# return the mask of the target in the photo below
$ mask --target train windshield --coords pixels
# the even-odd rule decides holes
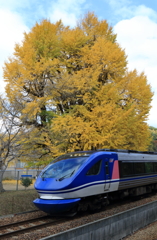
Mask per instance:
[[[58,158],[51,163],[41,175],[41,178],[57,178],[58,181],[62,181],[63,179],[71,177],[74,173],[76,173],[79,168],[88,158],[87,156],[78,157],[74,157],[74,156],[68,159],[63,158],[63,161],[61,157],[60,158],[60,159]]]

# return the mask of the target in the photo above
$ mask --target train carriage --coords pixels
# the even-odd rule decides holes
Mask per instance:
[[[157,153],[140,152],[125,150],[117,150],[101,149],[103,150],[75,152],[66,154],[59,157],[50,163],[41,173],[35,183],[35,188],[40,196],[33,203],[40,209],[52,215],[57,215],[65,213],[74,214],[78,211],[83,211],[89,209],[93,210],[105,205],[112,199],[120,197],[122,198],[126,196],[137,196],[157,189]]]

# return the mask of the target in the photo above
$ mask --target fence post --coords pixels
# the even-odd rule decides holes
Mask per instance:
[[[17,173],[17,181],[16,190],[18,190],[18,186],[19,176],[19,170]]]

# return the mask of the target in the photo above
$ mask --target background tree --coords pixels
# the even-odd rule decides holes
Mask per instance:
[[[157,128],[150,126],[149,128],[151,135],[151,141],[149,147],[149,151],[152,151],[157,152]]]
[[[0,192],[4,191],[2,182],[3,176],[4,173],[7,167],[10,162],[16,159],[20,156],[19,149],[20,145],[19,142],[18,144],[20,131],[22,130],[18,123],[17,117],[18,113],[13,110],[9,103],[7,103],[1,96],[0,101]]]
[[[119,45],[116,40],[116,36],[105,20],[101,21],[92,13],[88,13],[84,18],[79,20],[78,24],[75,28],[65,27],[60,21],[53,24],[46,20],[42,21],[40,24],[36,24],[28,34],[24,33],[24,39],[22,43],[15,46],[14,56],[5,64],[4,71],[4,78],[6,82],[6,92],[8,100],[14,107],[18,114],[19,121],[27,130],[27,134],[22,139],[22,144],[29,155],[29,159],[40,159],[41,163],[66,151],[91,149],[98,148],[118,148],[142,150],[146,150],[150,141],[150,134],[146,122],[150,107],[152,96],[151,88],[144,73],[138,74],[136,70],[129,72],[127,68],[127,58],[124,51]]]

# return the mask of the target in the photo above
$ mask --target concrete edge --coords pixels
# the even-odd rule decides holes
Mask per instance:
[[[60,239],[57,237],[62,236],[64,237],[61,238],[66,239],[64,236],[66,234],[72,232],[79,230],[83,228],[87,228],[92,225],[94,224],[98,224],[105,220],[111,222],[113,218],[122,216],[123,214],[130,215],[131,211],[133,213],[137,212],[141,212],[139,211],[143,208],[146,208],[150,206],[150,207],[154,204],[156,204],[157,206],[157,200],[149,203],[147,203],[138,207],[132,208],[128,210],[115,214],[112,216],[111,216],[94,221],[86,224],[84,224],[78,227],[70,229],[65,232],[62,232],[52,235],[42,238],[41,239],[41,240]],[[146,226],[151,223],[152,223],[157,220],[156,218],[155,220],[145,225],[144,225],[140,228],[138,229],[142,229],[141,228]],[[128,234],[124,236],[123,237],[123,238],[131,234],[130,232],[129,234]],[[133,229],[132,234],[134,231]]]

